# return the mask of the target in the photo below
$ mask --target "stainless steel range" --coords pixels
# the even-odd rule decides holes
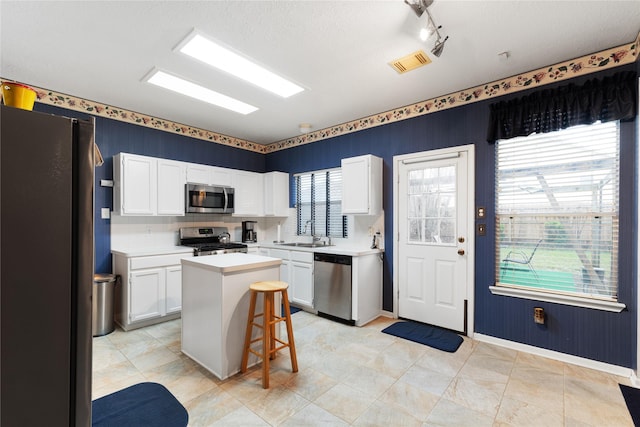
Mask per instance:
[[[230,236],[226,228],[222,227],[188,227],[179,229],[180,241],[180,245],[194,248],[194,256],[200,256],[239,252],[248,253],[247,244],[235,243],[229,242]]]

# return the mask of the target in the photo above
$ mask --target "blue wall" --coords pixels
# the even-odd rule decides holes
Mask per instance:
[[[494,149],[485,140],[490,102],[485,101],[349,134],[264,155],[107,119],[97,118],[96,141],[105,159],[105,166],[96,169],[96,208],[112,206],[112,189],[99,187],[99,179],[112,179],[111,157],[119,151],[261,172],[275,170],[293,173],[339,166],[341,158],[371,153],[384,159],[385,254],[383,308],[389,311],[393,310],[393,244],[392,240],[393,212],[392,158],[396,155],[462,145],[474,144],[476,149],[476,205],[487,207],[487,236],[476,238],[475,305],[475,332],[616,365],[635,368],[636,354],[636,271],[636,158],[636,122],[621,125],[622,157],[621,174],[619,299],[628,306],[621,314],[495,295],[490,294],[488,287],[493,284],[494,248]],[[99,208],[96,214],[96,271],[111,272],[109,221],[99,219]],[[36,104],[36,110],[75,117],[83,117],[82,113]],[[541,327],[532,321],[533,306],[543,307],[547,315],[547,325]],[[574,83],[624,70],[636,70],[639,65],[634,64],[576,79]],[[521,97],[529,92],[522,92],[502,98]]]
[[[621,314],[510,297],[492,295],[488,287],[494,283],[495,225],[494,194],[494,146],[486,142],[489,107],[494,100],[464,106],[273,153],[267,156],[266,170],[280,170],[292,173],[339,166],[341,158],[371,153],[384,159],[385,258],[383,300],[383,309],[393,311],[393,238],[393,212],[392,159],[396,155],[474,143],[476,150],[476,206],[484,206],[487,210],[487,232],[485,237],[476,236],[475,307],[475,332],[495,337],[626,367],[635,367],[636,357],[636,235],[636,122],[621,124],[621,170],[619,300],[628,306]],[[578,84],[588,79],[598,78],[624,70],[636,70],[636,64],[610,71],[575,79],[571,82]],[[544,308],[547,315],[547,324],[541,327],[533,322],[533,306]],[[529,90],[501,98],[506,99],[527,95]]]

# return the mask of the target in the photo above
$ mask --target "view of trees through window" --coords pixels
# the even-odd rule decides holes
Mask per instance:
[[[496,143],[496,282],[501,286],[512,286],[598,298],[615,300],[617,296],[619,165],[619,136],[618,121],[574,127],[555,132],[501,140]]]

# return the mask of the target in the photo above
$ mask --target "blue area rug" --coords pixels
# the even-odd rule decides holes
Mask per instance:
[[[635,388],[620,384],[619,385],[622,393],[626,403],[628,409],[633,421],[635,426],[640,426],[640,389]]]
[[[182,405],[165,387],[157,383],[145,382],[127,388],[95,400],[92,403],[92,427],[141,427],[145,426],[164,427],[185,427],[188,423],[188,413]]]
[[[290,313],[293,314],[297,312],[301,311],[301,309],[297,307],[290,305]],[[284,305],[282,305],[281,312],[282,313],[284,313],[285,309],[284,310]]]
[[[463,342],[463,338],[455,333],[444,329],[433,326],[415,322],[405,321],[399,321],[382,330],[382,332],[405,339],[432,347],[441,350],[448,352],[455,352]]]

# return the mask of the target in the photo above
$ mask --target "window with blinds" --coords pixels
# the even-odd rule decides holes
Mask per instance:
[[[617,300],[617,289],[619,197],[619,130],[618,121],[573,127],[555,132],[501,140],[496,143],[496,282],[498,286],[516,287],[597,299]]]
[[[335,237],[347,237],[347,225],[346,216],[341,215],[342,185],[342,177],[341,168],[326,170],[295,175],[297,218],[297,235],[309,235]]]

